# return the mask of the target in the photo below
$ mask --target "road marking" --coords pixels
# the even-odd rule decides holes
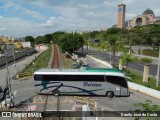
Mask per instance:
[[[37,107],[37,105],[32,105],[28,106],[29,107],[25,110],[28,111],[35,111]]]
[[[15,92],[14,93],[13,92],[14,98],[17,93],[17,91],[13,91]]]
[[[29,90],[33,90],[35,88],[27,88],[29,89],[25,89],[17,90],[17,92],[25,91]]]

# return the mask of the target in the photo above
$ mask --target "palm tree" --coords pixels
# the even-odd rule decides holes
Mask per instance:
[[[119,42],[119,37],[116,35],[108,35],[107,40],[107,41],[109,44],[111,48],[112,53],[112,57],[113,65],[115,65],[115,55],[117,49],[118,51],[118,48],[120,44],[119,45],[120,40]]]
[[[122,61],[122,65],[124,63],[126,64],[126,68],[128,71],[128,64],[133,62],[139,58],[135,57],[132,57],[132,54],[125,54],[127,53],[123,54],[120,58],[120,62],[121,60],[120,64]]]

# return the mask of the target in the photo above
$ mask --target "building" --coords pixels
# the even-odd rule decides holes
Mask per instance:
[[[143,26],[151,24],[160,24],[160,17],[156,17],[154,13],[151,9],[148,8],[148,9],[143,12],[142,15],[135,16],[132,20],[129,20],[125,22],[126,28],[132,28],[138,26]]]
[[[2,36],[0,37],[0,41],[5,43],[6,44],[11,44],[12,43],[12,39],[11,41],[10,37],[6,37]]]
[[[117,28],[125,28],[125,17],[126,9],[126,5],[125,4],[122,4],[118,5],[118,13],[117,24]]]

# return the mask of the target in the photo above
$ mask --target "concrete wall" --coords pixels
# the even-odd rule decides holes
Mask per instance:
[[[26,56],[28,54],[34,53],[35,50],[32,48],[30,49],[28,49],[28,50],[16,53],[15,54],[15,58],[16,60]],[[5,57],[3,56],[4,57],[0,57],[0,66],[2,66],[6,64]],[[14,61],[14,59],[12,55],[11,57],[9,57],[7,58],[8,62],[8,63]]]
[[[138,84],[133,83],[128,81],[128,86],[129,88],[138,92],[140,92],[147,95],[151,96],[160,100],[160,91],[149,88]],[[106,62],[93,57],[92,57],[88,55],[89,57],[102,64],[106,66],[108,66],[109,63]]]
[[[144,86],[140,85],[130,82],[128,82],[128,85],[130,89],[140,92],[147,95],[151,96],[155,98],[160,99],[160,91],[149,88]]]

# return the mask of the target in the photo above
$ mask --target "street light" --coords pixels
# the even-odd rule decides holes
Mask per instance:
[[[105,41],[109,44],[110,48],[110,65],[111,63],[111,46],[109,42],[107,41]]]

